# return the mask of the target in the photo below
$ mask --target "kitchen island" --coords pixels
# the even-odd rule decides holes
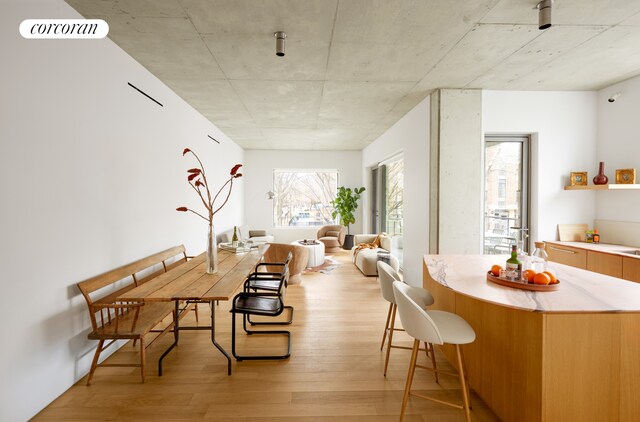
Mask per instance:
[[[432,308],[456,313],[466,319],[476,332],[477,338],[474,343],[463,347],[469,380],[472,387],[503,421],[636,421],[640,410],[640,284],[550,262],[550,269],[560,281],[559,290],[552,292],[533,292],[505,287],[486,281],[486,274],[493,264],[503,265],[507,257],[492,255],[426,255],[423,264],[423,286],[431,291],[436,301]],[[451,362],[455,362],[453,347],[446,346],[442,349]]]

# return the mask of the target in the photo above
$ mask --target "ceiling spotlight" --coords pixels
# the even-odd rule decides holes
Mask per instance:
[[[276,55],[279,57],[284,57],[285,55],[285,43],[286,33],[281,31],[277,32],[275,32],[274,35],[276,38]]]
[[[552,26],[551,21],[552,10],[553,0],[542,0],[537,4],[535,8],[537,8],[539,12],[539,29],[543,30],[547,29]]]
[[[611,103],[615,102],[621,95],[621,92],[617,92],[613,94],[608,98],[608,102]]]

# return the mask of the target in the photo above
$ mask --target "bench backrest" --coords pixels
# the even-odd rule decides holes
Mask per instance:
[[[141,279],[135,275],[160,263],[164,266],[162,272],[166,272],[169,267],[166,262],[172,258],[177,258],[176,261],[186,261],[187,257],[184,245],[179,245],[115,269],[78,283],[78,287],[83,295],[88,305],[93,329],[96,330],[98,326],[96,318],[96,313],[100,313],[101,320],[104,320],[103,307],[93,306],[98,300],[102,303],[113,303],[115,299],[120,293],[132,288],[152,278],[158,273],[148,275]],[[125,280],[131,276],[131,282],[125,285],[120,289],[105,296],[99,299],[92,299],[91,294],[106,287],[121,281]],[[107,316],[110,320],[110,314],[108,310]]]

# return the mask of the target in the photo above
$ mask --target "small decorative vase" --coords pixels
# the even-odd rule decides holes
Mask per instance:
[[[608,183],[608,178],[604,173],[604,162],[600,162],[599,165],[599,170],[598,174],[594,177],[593,182],[596,185],[604,185]]]
[[[206,259],[206,272],[209,274],[214,274],[218,272],[217,240],[214,229],[213,224],[209,224],[207,244]]]

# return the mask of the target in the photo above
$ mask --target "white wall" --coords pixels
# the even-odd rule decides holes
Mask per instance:
[[[428,96],[382,135],[362,151],[363,179],[366,188],[371,191],[370,168],[380,162],[400,152],[404,154],[404,220],[403,225],[404,261],[404,279],[412,285],[422,286],[422,257],[428,253],[429,245],[429,161],[430,99]],[[369,195],[365,195],[363,211],[363,227],[368,229],[371,225],[370,221],[371,203]]]
[[[17,421],[29,419],[87,372],[96,342],[86,340],[90,324],[86,306],[75,283],[182,242],[190,253],[199,253],[205,248],[206,224],[193,216],[175,212],[180,205],[198,206],[198,202],[186,182],[186,171],[194,163],[180,155],[186,145],[199,152],[215,185],[224,182],[232,165],[243,160],[243,151],[110,40],[25,40],[17,33],[20,22],[27,18],[75,18],[80,16],[62,1],[29,0],[4,3],[0,15],[0,49],[3,63],[0,80],[0,190],[2,197],[0,220],[2,246],[0,310],[2,319],[0,421]],[[242,178],[230,202],[221,213],[217,225],[219,231],[240,223],[244,214]],[[126,85],[129,81],[156,97],[165,106],[161,108]],[[207,138],[208,133],[222,141],[219,146]]]
[[[597,160],[605,162],[605,173],[609,178],[609,183],[615,183],[615,169],[636,168],[636,183],[640,185],[640,121],[638,114],[640,107],[640,77],[636,77],[598,91],[598,129]],[[629,191],[600,191],[596,193],[596,219],[601,220],[608,220],[640,223],[640,190]],[[607,242],[640,245],[640,232],[636,225],[616,225],[621,228],[626,227],[627,230],[606,231],[602,232],[602,241]],[[614,103],[610,103],[606,100],[613,94],[618,92],[622,94]]]
[[[246,150],[245,155],[245,183],[246,223],[253,229],[264,229],[275,236],[275,241],[281,243],[288,243],[298,239],[315,238],[318,228],[274,228],[273,219],[273,201],[266,198],[267,191],[273,190],[273,169],[337,169],[339,173],[338,185],[353,188],[363,186],[361,168],[361,151],[292,151],[270,150]],[[350,226],[351,234],[362,233],[362,204],[361,202],[356,214],[356,223]]]
[[[596,155],[596,132],[597,112],[595,92],[531,92],[509,91],[483,91],[483,133],[488,134],[532,134],[532,202],[531,207],[532,215],[531,240],[554,240],[557,236],[557,223],[585,223],[592,227],[595,216],[595,191],[566,191],[562,188],[569,183],[569,176],[571,171],[588,171],[590,180],[597,174],[598,162]]]

